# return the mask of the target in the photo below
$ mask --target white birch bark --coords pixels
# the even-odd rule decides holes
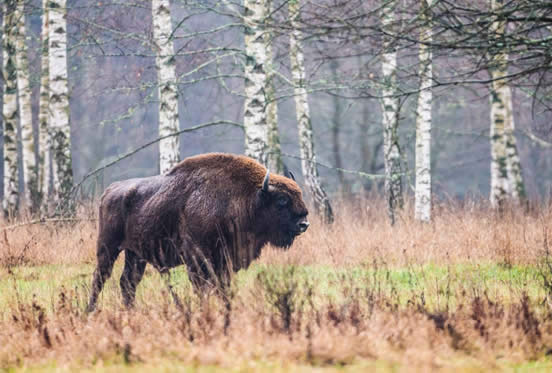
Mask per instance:
[[[284,170],[281,154],[280,137],[279,139],[278,122],[277,102],[275,99],[275,90],[274,81],[275,75],[273,63],[272,39],[273,37],[272,33],[265,29],[264,38],[267,58],[266,63],[267,82],[266,83],[267,114],[268,148],[269,151],[267,165],[268,169],[276,173],[282,174]],[[273,0],[265,0],[266,14],[272,14],[272,8]]]
[[[510,86],[503,80],[493,82],[496,84],[494,88],[498,92],[504,106],[504,126],[506,166],[508,175],[508,190],[510,197],[514,203],[519,203],[526,197],[520,158],[518,153],[517,144],[514,132],[515,128],[512,91]],[[503,53],[496,57],[498,65],[495,72],[497,78],[503,78],[508,74],[507,66],[508,57],[507,53]],[[493,3],[493,7],[502,6],[504,0],[497,0]],[[501,27],[499,26],[497,31],[504,33],[506,32],[506,24]]]
[[[510,86],[507,85],[508,93],[506,96],[506,117],[507,119],[505,124],[506,148],[507,165],[510,195],[514,202],[519,203],[526,198],[525,187],[522,172],[521,162],[518,151],[516,138],[514,133],[515,127],[512,95]]]
[[[43,11],[41,36],[42,40],[41,69],[40,91],[39,102],[39,112],[38,116],[39,124],[39,163],[38,167],[39,185],[39,192],[43,211],[47,212],[48,207],[47,204],[50,193],[50,181],[51,177],[50,172],[51,157],[49,135],[48,121],[49,113],[49,57],[48,53],[49,49],[49,37],[48,33],[49,27],[49,21],[48,0],[43,0]]]
[[[73,185],[71,146],[70,115],[68,84],[67,55],[66,11],[66,0],[49,0],[49,81],[50,85],[49,98],[49,118],[52,158],[53,182],[53,197],[59,208],[63,200],[68,211],[71,211],[68,198]]]
[[[429,12],[427,0],[421,0],[420,17],[423,23],[420,33],[419,61],[420,65],[420,92],[418,98],[416,124],[416,143],[415,166],[416,170],[415,191],[415,219],[426,222],[431,221],[431,193],[432,189],[431,178],[431,156],[432,94],[431,86],[432,84],[432,52],[429,45],[432,40],[432,27],[431,16]]]
[[[496,208],[501,206],[506,199],[509,191],[508,174],[506,162],[506,147],[504,129],[505,113],[504,102],[500,90],[496,90],[495,83],[491,83],[491,88],[490,103],[491,107],[490,114],[491,129],[490,127],[491,157],[491,180],[490,201],[492,206]]]
[[[334,218],[329,198],[322,187],[319,176],[314,148],[314,139],[310,114],[307,91],[305,87],[305,73],[304,56],[301,44],[302,37],[302,33],[299,28],[300,6],[299,0],[295,0],[288,3],[292,29],[290,36],[290,54],[292,78],[294,89],[297,121],[298,121],[299,142],[300,148],[302,169],[306,185],[312,195],[314,204],[317,211],[324,219],[326,223],[332,223]]]
[[[24,0],[18,0],[16,8],[17,31],[16,40],[17,83],[20,114],[20,121],[23,169],[24,191],[24,197],[22,205],[32,210],[36,207],[38,200],[37,191],[38,185],[34,143],[32,121],[31,90],[30,83],[28,57],[26,42],[26,32],[24,6]]]
[[[490,202],[493,207],[500,208],[508,197],[514,202],[519,203],[521,199],[525,197],[524,185],[521,170],[521,166],[514,133],[514,121],[511,89],[505,80],[507,73],[507,65],[508,57],[506,52],[494,54],[491,58],[491,66],[490,71],[492,82],[490,87],[491,123],[490,135],[491,147],[491,185]],[[506,31],[506,25],[504,21],[497,21],[492,24],[491,29],[495,38],[502,38]],[[492,9],[503,7],[503,0],[491,0]]]
[[[383,44],[382,63],[382,76],[383,80],[382,97],[382,119],[384,142],[385,193],[388,207],[388,214],[393,225],[395,221],[395,213],[398,208],[402,208],[403,203],[402,188],[402,182],[401,157],[398,134],[399,117],[398,108],[398,99],[394,96],[396,92],[397,55],[392,45],[392,41],[390,37],[384,36]],[[382,28],[392,33],[391,26],[394,21],[394,2],[389,2],[385,0],[386,4],[382,10]]]
[[[156,66],[158,82],[159,114],[159,136],[163,137],[179,131],[178,98],[178,92],[176,84],[176,70],[173,41],[171,37],[172,33],[172,24],[169,0],[152,0],[153,37],[156,47]],[[164,174],[180,161],[179,144],[179,140],[178,136],[172,136],[159,141],[159,161],[160,173]]]
[[[267,111],[267,95],[265,91],[267,84],[267,76],[266,72],[267,54],[264,36],[264,25],[266,10],[265,0],[244,0],[244,8],[245,38],[244,36],[246,58],[244,75],[245,79],[244,123],[245,141],[245,154],[255,159],[264,165],[268,165],[268,155],[269,151],[268,140]]]
[[[3,37],[2,41],[3,57],[3,74],[4,80],[3,103],[3,108],[2,112],[3,118],[4,162],[4,181],[3,208],[5,216],[14,216],[17,212],[18,202],[18,179],[17,142],[17,123],[18,119],[17,100],[16,45],[15,47],[16,39],[16,0],[6,0],[2,6],[3,14]]]

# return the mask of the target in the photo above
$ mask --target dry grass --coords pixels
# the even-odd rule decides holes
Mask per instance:
[[[132,312],[121,311],[101,312],[88,316],[70,305],[71,294],[61,293],[54,314],[46,315],[46,311],[38,304],[22,304],[12,309],[13,317],[9,323],[5,322],[0,333],[0,357],[1,366],[36,363],[54,359],[61,364],[79,361],[89,365],[99,360],[118,360],[128,362],[152,361],[164,356],[176,357],[184,363],[215,364],[230,367],[245,361],[273,359],[306,362],[318,365],[350,364],[360,359],[379,359],[399,362],[405,364],[442,366],[456,358],[471,356],[491,366],[498,357],[506,357],[513,362],[542,357],[552,344],[552,321],[536,315],[526,299],[520,299],[518,303],[505,307],[480,298],[473,298],[460,310],[449,313],[435,314],[427,313],[419,304],[400,309],[386,299],[357,298],[341,305],[326,305],[293,312],[291,329],[286,329],[278,313],[268,312],[266,305],[252,298],[236,300],[233,304],[230,327],[224,328],[224,307],[211,297],[193,305],[189,311],[180,312],[166,303],[150,308],[139,308]]]
[[[499,216],[470,202],[462,206],[444,205],[436,207],[434,223],[425,225],[410,220],[408,209],[394,228],[388,225],[382,202],[361,202],[341,207],[337,221],[331,228],[314,221],[307,233],[287,252],[269,249],[262,255],[257,271],[246,285],[236,282],[226,301],[212,294],[199,298],[186,289],[181,292],[185,309],[175,308],[163,288],[129,312],[114,304],[90,315],[83,314],[86,289],[81,287],[54,289],[55,298],[46,301],[38,294],[33,301],[19,295],[17,268],[34,266],[38,272],[46,264],[81,265],[94,262],[95,222],[85,221],[70,225],[31,225],[2,231],[0,239],[0,281],[13,281],[13,290],[0,321],[0,368],[55,363],[62,366],[93,367],[104,364],[160,364],[168,360],[195,366],[206,364],[227,368],[248,366],[253,361],[283,361],[312,366],[355,366],[365,361],[386,361],[410,370],[473,368],[482,369],[499,369],[503,360],[513,364],[547,358],[552,351],[552,285],[552,267],[545,266],[552,218],[552,207],[546,206],[529,212],[513,209]],[[542,288],[535,295],[525,290],[513,292],[508,300],[490,294],[488,285],[451,289],[446,286],[404,291],[389,283],[385,276],[371,276],[376,272],[431,263],[444,267],[483,262],[496,263],[505,268],[524,266],[543,268],[533,280]],[[330,285],[333,296],[313,282],[307,271],[320,267],[338,269],[346,274]],[[437,296],[452,297],[455,305],[428,306],[426,299]],[[366,275],[348,275],[347,268],[368,268]],[[444,278],[444,285],[455,276],[452,269]]]
[[[430,224],[420,224],[412,219],[411,206],[407,206],[394,227],[389,224],[385,211],[385,207],[382,200],[361,200],[354,203],[342,203],[339,207],[336,222],[328,227],[313,216],[308,233],[298,239],[293,248],[287,252],[267,249],[261,258],[261,262],[303,265],[320,264],[336,266],[356,265],[382,259],[389,265],[405,266],[411,264],[432,263],[445,264],[488,261],[515,264],[534,264],[542,256],[547,235],[552,236],[552,206],[543,206],[528,212],[521,209],[512,209],[500,215],[474,202],[466,202],[462,207],[449,203],[435,206],[434,221]],[[0,220],[0,264],[5,266],[11,263],[32,265],[55,264],[73,264],[95,262],[96,223],[94,214],[88,213],[83,221],[72,224],[35,224],[2,231],[3,224]]]
[[[528,213],[520,209],[512,209],[500,215],[473,202],[466,202],[462,207],[449,203],[436,206],[434,213],[434,221],[430,224],[420,224],[412,219],[413,213],[409,204],[394,227],[389,224],[385,211],[384,201],[361,201],[340,206],[336,223],[330,228],[316,222],[305,236],[296,243],[294,249],[283,255],[279,250],[267,252],[262,258],[269,263],[278,262],[304,265],[309,264],[325,264],[337,266],[352,265],[382,259],[389,265],[406,266],[410,264],[434,263],[445,264],[488,261],[517,264],[534,264],[542,256],[546,234],[552,235],[552,206],[541,207]]]

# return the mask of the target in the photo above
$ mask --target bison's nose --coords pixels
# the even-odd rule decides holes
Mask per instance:
[[[301,233],[305,232],[309,226],[310,224],[309,222],[305,220],[298,223],[298,227]]]

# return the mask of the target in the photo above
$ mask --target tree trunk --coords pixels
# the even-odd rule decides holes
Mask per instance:
[[[491,83],[491,108],[490,112],[491,120],[490,136],[491,148],[491,182],[490,201],[492,206],[499,209],[504,203],[507,197],[509,188],[508,181],[508,175],[506,161],[506,148],[504,130],[505,113],[504,106],[504,102],[502,97],[500,91],[495,89],[495,83]]]
[[[5,0],[3,7],[3,71],[4,81],[3,104],[3,112],[4,166],[4,184],[3,207],[6,216],[14,216],[17,212],[18,202],[18,177],[17,144],[17,124],[18,120],[17,99],[16,45],[16,30],[17,26],[16,19],[16,0]]]
[[[420,64],[420,92],[418,97],[418,101],[416,121],[416,148],[415,161],[416,173],[415,196],[415,219],[426,222],[431,221],[431,193],[432,189],[431,178],[431,130],[432,118],[431,113],[432,93],[431,89],[432,81],[432,52],[430,46],[424,43],[430,44],[432,40],[432,26],[430,10],[428,8],[427,0],[421,0],[420,18],[424,24],[420,32],[419,62]]]
[[[264,165],[268,165],[268,155],[269,151],[268,138],[266,96],[265,88],[267,85],[267,76],[266,72],[267,54],[265,41],[263,36],[264,30],[263,26],[266,10],[265,0],[244,0],[245,44],[246,61],[245,66],[245,92],[244,115],[245,145],[245,154],[255,159]]]
[[[341,127],[340,124],[342,112],[342,107],[340,98],[336,95],[333,96],[334,105],[334,109],[332,121],[332,141],[334,160],[334,164],[337,170],[338,180],[339,178],[340,191],[345,195],[349,194],[350,191],[343,170],[342,172],[343,166],[341,155],[340,132]],[[337,73],[338,65],[337,61],[333,60],[330,63],[330,69],[331,69],[333,78],[337,81]]]
[[[343,170],[343,165],[341,157],[340,136],[340,126],[341,104],[339,98],[336,96],[334,96],[334,110],[332,124],[332,143],[334,159],[334,163],[338,175],[339,185],[340,189],[342,193],[347,194],[348,192],[347,184]]]
[[[270,171],[277,173],[282,174],[284,171],[281,153],[281,149],[278,128],[278,121],[277,102],[275,99],[275,90],[274,81],[275,75],[273,63],[273,53],[272,49],[273,37],[272,33],[265,29],[264,38],[267,58],[266,63],[267,83],[266,81],[267,117],[268,143],[268,150],[269,150],[267,166]],[[271,14],[273,9],[273,0],[265,0],[266,14]]]
[[[33,134],[31,97],[31,93],[28,58],[26,42],[26,32],[24,6],[24,0],[18,0],[16,11],[17,28],[16,45],[17,79],[21,134],[23,167],[24,193],[24,202],[21,204],[32,211],[36,208],[38,201],[38,182]]]
[[[361,171],[370,173],[372,171],[371,167],[372,159],[372,153],[370,148],[369,137],[369,126],[368,122],[369,118],[369,112],[367,103],[363,101],[362,104],[362,112],[361,119],[359,123],[359,151],[361,158]]]
[[[395,216],[397,208],[403,208],[402,184],[401,155],[400,151],[398,134],[399,116],[399,111],[398,99],[394,96],[396,93],[396,83],[397,56],[393,46],[391,37],[385,36],[383,42],[382,67],[383,86],[382,93],[382,117],[384,144],[385,189],[386,198],[388,207],[388,214],[392,225],[395,223]],[[390,2],[382,9],[382,28],[392,33],[391,27],[394,21],[394,2]]]
[[[65,213],[72,213],[72,204],[69,198],[73,183],[71,145],[70,112],[68,90],[67,51],[66,16],[66,0],[49,0],[49,79],[50,83],[49,100],[49,116],[51,147],[53,154],[53,196],[57,206],[56,214]],[[61,210],[62,206],[63,201],[63,211]]]
[[[376,141],[374,144],[370,139],[370,137],[375,135],[369,133],[369,128],[370,112],[368,104],[364,102],[362,110],[361,121],[359,125],[359,152],[361,156],[361,171],[371,174],[376,174],[378,171],[378,159],[383,144],[383,140],[378,133],[375,137]],[[377,178],[363,178],[362,184],[365,191],[375,190],[379,192],[381,181]]]
[[[152,0],[153,37],[156,47],[156,66],[158,81],[159,115],[159,136],[162,137],[179,131],[178,98],[178,92],[176,84],[176,71],[173,41],[171,37],[172,33],[172,26],[169,0]],[[163,174],[172,168],[180,159],[178,136],[172,136],[159,141],[159,159],[160,173]]]
[[[377,136],[377,143],[372,144],[370,140],[371,134],[369,133],[370,125],[370,110],[367,99],[360,102],[362,106],[360,120],[358,123],[359,129],[358,143],[359,147],[359,153],[361,157],[361,171],[366,173],[375,174],[377,171],[377,157],[382,146],[382,141],[381,137]],[[362,185],[365,191],[368,191],[378,187],[378,180],[370,178],[362,178]],[[364,65],[360,56],[359,55],[358,60],[359,71],[363,71]]]
[[[50,183],[51,177],[50,172],[51,158],[49,134],[48,122],[49,96],[49,37],[48,33],[49,27],[49,19],[48,0],[43,0],[43,6],[42,29],[41,33],[42,41],[41,68],[40,93],[39,102],[39,112],[38,116],[39,124],[39,163],[38,167],[39,185],[39,192],[41,204],[43,212],[48,213],[48,201],[50,194]]]
[[[314,149],[313,133],[308,102],[307,92],[305,86],[305,74],[304,57],[301,45],[302,33],[298,27],[300,5],[298,0],[289,2],[289,12],[291,21],[292,31],[290,34],[290,54],[292,78],[294,87],[295,100],[299,134],[299,141],[301,157],[302,169],[306,185],[312,195],[315,208],[319,214],[323,216],[326,223],[332,223],[334,219],[333,213],[329,199],[320,182]]]
[[[498,53],[491,56],[491,62],[490,75],[493,80],[490,86],[491,108],[491,126],[490,130],[491,152],[491,187],[490,200],[492,207],[501,208],[507,198],[511,197],[512,201],[519,203],[521,199],[525,198],[525,190],[521,170],[521,166],[514,133],[514,122],[511,90],[506,81],[508,57],[506,53]],[[506,25],[504,21],[496,21],[491,25],[492,36],[497,39],[503,38],[506,31]],[[497,9],[503,7],[503,0],[491,0],[491,9]]]
[[[519,203],[526,199],[525,187],[522,172],[521,163],[517,147],[516,137],[514,133],[515,125],[513,111],[513,103],[510,86],[507,86],[509,93],[506,97],[510,96],[506,100],[506,111],[507,119],[505,124],[506,148],[507,166],[511,197],[517,203]]]

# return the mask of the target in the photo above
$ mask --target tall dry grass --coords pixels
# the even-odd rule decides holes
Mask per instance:
[[[323,225],[316,217],[307,234],[300,238],[289,252],[283,253],[279,250],[268,250],[261,259],[268,263],[323,264],[339,266],[354,265],[381,260],[391,266],[432,263],[440,264],[467,263],[479,263],[483,261],[501,262],[505,264],[534,264],[542,257],[547,239],[552,233],[552,206],[544,205],[528,210],[517,207],[508,208],[501,214],[489,208],[486,204],[475,201],[467,201],[462,204],[442,203],[435,206],[433,220],[430,224],[422,224],[413,219],[412,203],[408,203],[404,211],[399,216],[396,226],[390,226],[386,213],[385,202],[379,199],[341,203],[338,207],[336,223],[329,227]]]
[[[21,222],[0,226],[0,266],[12,266],[25,265],[30,266],[50,264],[67,264],[90,263],[95,260],[95,245],[97,230],[95,220],[82,219],[84,220],[71,223],[41,223],[25,225]]]
[[[494,262],[507,266],[520,264],[537,265],[547,258],[552,210],[548,205],[530,211],[514,209],[498,214],[474,203],[437,205],[432,224],[420,224],[412,220],[409,206],[393,228],[388,223],[382,201],[358,201],[339,206],[336,223],[329,227],[312,218],[311,228],[287,251],[268,248],[259,260],[266,265],[255,277],[252,286],[244,291],[234,288],[222,297],[209,294],[199,297],[190,292],[183,294],[183,308],[175,307],[164,289],[159,289],[161,296],[130,311],[117,307],[104,309],[89,315],[82,312],[87,293],[82,289],[58,289],[56,298],[48,304],[20,299],[16,294],[5,311],[9,316],[0,321],[0,368],[53,362],[73,367],[117,362],[122,364],[153,363],[172,358],[184,364],[215,364],[225,367],[247,366],[252,361],[290,361],[318,366],[354,364],[364,359],[389,361],[401,364],[407,369],[455,368],[459,362],[485,369],[496,368],[500,359],[517,362],[544,358],[552,352],[552,288],[543,283],[546,296],[532,300],[524,291],[508,302],[488,296],[485,288],[458,291],[453,294],[457,307],[429,308],[425,300],[432,290],[428,289],[415,293],[405,302],[394,292],[381,292],[381,279],[357,279],[345,275],[334,286],[339,298],[325,298],[300,272],[303,265],[327,265],[335,268],[382,263],[389,267],[433,262],[439,264]],[[36,224],[4,229],[1,234],[0,266],[4,268],[3,278],[16,280],[12,267],[62,263],[75,264],[94,262],[95,221],[81,221],[73,224]],[[552,269],[547,275],[552,285]]]
[[[336,221],[332,226],[325,225],[315,216],[310,217],[311,225],[307,233],[301,236],[289,251],[265,248],[261,262],[305,265],[320,264],[339,266],[356,265],[382,259],[386,264],[402,266],[410,264],[431,263],[443,264],[487,261],[523,264],[534,264],[543,254],[546,241],[550,242],[552,233],[552,205],[544,205],[531,209],[511,208],[500,214],[477,201],[467,201],[462,204],[442,203],[435,206],[433,220],[431,224],[422,224],[414,220],[411,203],[401,213],[395,226],[389,224],[383,199],[365,200],[338,202]],[[87,212],[81,221],[73,223],[57,223],[22,225],[14,228],[5,228],[25,222],[0,223],[0,264],[5,265],[12,262],[30,265],[90,263],[95,260],[96,221],[94,212]]]

